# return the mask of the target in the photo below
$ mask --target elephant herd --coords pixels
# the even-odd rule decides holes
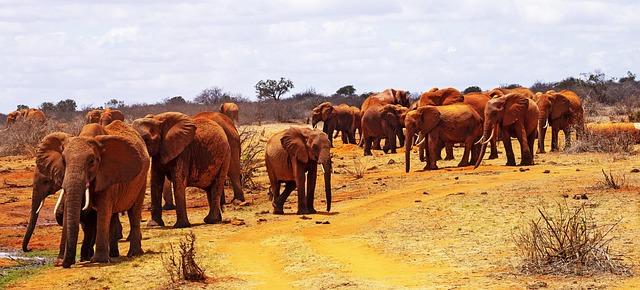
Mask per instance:
[[[245,200],[240,183],[240,139],[233,120],[225,114],[217,112],[202,112],[192,116],[176,112],[161,113],[134,120],[130,124],[124,123],[124,115],[118,110],[106,109],[101,111],[95,110],[88,113],[83,127],[78,136],[60,132],[51,133],[43,138],[37,148],[30,217],[22,244],[23,251],[29,251],[28,245],[35,228],[39,213],[46,197],[61,191],[54,210],[57,223],[62,226],[59,253],[54,265],[67,268],[75,263],[77,239],[80,225],[84,232],[81,250],[81,261],[108,262],[110,258],[119,256],[117,241],[123,236],[118,214],[126,212],[130,222],[130,230],[128,238],[130,245],[127,256],[137,256],[142,254],[141,216],[148,177],[150,173],[151,207],[151,218],[148,225],[165,226],[162,217],[162,195],[167,183],[172,186],[177,218],[174,228],[190,227],[186,207],[185,188],[191,186],[205,190],[210,210],[203,222],[210,224],[221,222],[225,180],[228,176],[234,191],[234,199]]]
[[[176,208],[176,228],[189,227],[185,191],[186,187],[195,187],[206,191],[209,210],[203,222],[210,224],[221,223],[225,180],[229,179],[234,192],[234,200],[245,201],[240,180],[240,137],[235,125],[238,121],[238,105],[227,103],[222,105],[219,112],[202,112],[192,116],[177,112],[164,112],[125,122],[124,114],[116,109],[94,110],[86,114],[85,125],[78,136],[55,132],[44,137],[37,148],[30,218],[21,248],[26,252],[45,198],[61,191],[54,210],[58,224],[62,226],[59,253],[55,264],[66,268],[75,263],[77,239],[80,225],[84,232],[80,256],[82,261],[105,262],[119,255],[117,240],[123,237],[118,213],[127,212],[130,223],[128,256],[142,255],[141,213],[148,180],[151,194],[151,218],[147,224],[151,226],[164,226],[162,211]],[[397,147],[405,146],[406,172],[410,170],[410,153],[417,145],[426,169],[436,169],[442,148],[448,149],[446,159],[453,159],[452,149],[455,144],[463,144],[465,150],[458,166],[480,165],[487,144],[491,144],[491,158],[499,157],[495,141],[503,141],[508,165],[516,165],[510,138],[517,138],[521,149],[521,165],[533,165],[533,143],[538,136],[543,137],[549,124],[552,130],[552,150],[558,150],[557,135],[560,129],[567,135],[575,128],[579,138],[584,129],[584,119],[579,97],[571,91],[533,93],[526,88],[496,89],[488,92],[463,94],[454,88],[434,89],[424,92],[412,105],[407,91],[391,89],[369,96],[360,107],[322,103],[312,110],[312,126],[324,122],[322,131],[300,127],[291,127],[272,136],[267,142],[265,150],[265,163],[270,183],[269,196],[272,201],[274,214],[284,214],[284,202],[295,188],[298,196],[298,214],[315,214],[314,199],[318,164],[323,172],[327,212],[331,209],[331,185],[332,163],[330,150],[333,145],[334,132],[341,134],[343,143],[356,144],[356,131],[365,155],[371,155],[373,149],[395,154]],[[538,152],[545,152],[542,138],[538,143]]]
[[[552,134],[551,151],[558,151],[558,134],[561,129],[564,133],[566,146],[571,146],[571,132],[575,131],[578,139],[585,134],[583,110],[580,99],[574,92],[567,90],[534,93],[527,88],[519,87],[513,89],[499,88],[486,92],[475,92],[464,94],[454,88],[434,88],[421,94],[418,100],[410,104],[408,91],[391,89],[369,96],[363,103],[357,115],[351,113],[351,118],[347,118],[348,112],[354,112],[358,109],[344,105],[335,106],[330,103],[323,103],[313,109],[313,125],[320,121],[324,121],[323,131],[331,136],[334,129],[339,128],[343,135],[343,142],[355,143],[355,124],[359,124],[360,136],[360,144],[364,150],[364,155],[372,155],[371,149],[382,150],[386,153],[396,153],[397,143],[405,148],[406,172],[410,171],[410,155],[412,146],[418,145],[420,160],[426,162],[425,170],[437,169],[437,160],[442,159],[441,154],[442,149],[446,149],[446,160],[454,159],[452,147],[456,144],[462,144],[464,152],[458,166],[467,166],[473,164],[478,167],[484,157],[487,144],[491,145],[489,159],[498,158],[497,141],[503,141],[508,166],[515,166],[516,162],[510,138],[516,138],[520,144],[521,156],[520,165],[533,165],[534,141],[539,137],[537,153],[545,153],[544,140],[548,126],[551,126]],[[386,140],[384,146],[379,145],[382,139]],[[339,116],[337,108],[341,108]]]

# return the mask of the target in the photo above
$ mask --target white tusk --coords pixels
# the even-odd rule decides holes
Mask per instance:
[[[483,142],[483,138],[481,136],[481,139],[480,139],[476,142],[473,144],[475,145],[479,144]]]
[[[324,174],[325,174],[324,165],[322,165],[320,166],[323,173]]]
[[[547,128],[549,124],[548,120],[547,118],[545,124],[543,128]]]
[[[89,201],[89,189],[87,188],[85,192],[85,204],[82,210],[87,210],[89,207],[90,202]]]
[[[54,208],[54,217],[56,213],[58,208],[61,203],[64,193],[64,189],[62,189],[60,193],[59,197]]]
[[[36,215],[40,213],[39,212],[41,209],[44,203],[44,199],[43,199],[40,204],[36,212]]]
[[[421,144],[425,142],[425,140],[429,137],[427,136],[423,136],[422,140],[417,144],[416,145],[416,146],[420,146]]]
[[[483,145],[489,142],[490,142],[494,135],[495,130],[492,129],[492,132],[490,136],[487,140],[482,143]]]

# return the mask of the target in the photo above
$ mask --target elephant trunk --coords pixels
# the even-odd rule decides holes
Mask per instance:
[[[330,212],[332,199],[331,186],[331,178],[332,168],[331,159],[327,159],[329,160],[322,164],[324,171],[325,192],[326,196],[326,200],[327,212]]]
[[[83,176],[75,180],[69,181],[63,187],[65,191],[64,220],[64,231],[66,234],[66,242],[64,258],[62,267],[67,268],[75,263],[76,248],[77,244],[79,227],[80,216],[82,208],[82,202],[86,191],[88,190],[85,181],[84,175],[64,174],[67,176]]]
[[[29,220],[28,224],[27,229],[23,238],[22,247],[23,252],[29,252],[30,250],[28,247],[30,240],[35,228],[39,214],[39,210],[40,210],[44,201],[44,194],[41,194],[34,188],[32,195],[32,201]]]
[[[405,144],[404,142],[405,150],[405,171],[407,174],[410,170],[410,154],[413,142],[413,137],[414,139],[415,132],[413,128],[407,127],[405,134]]]
[[[544,142],[548,125],[549,124],[548,120],[548,116],[549,115],[544,112],[540,112],[540,116],[538,119],[538,130],[539,134],[538,139],[538,152],[545,152],[544,149]]]

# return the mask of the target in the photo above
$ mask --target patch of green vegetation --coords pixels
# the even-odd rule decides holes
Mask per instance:
[[[33,250],[29,252],[27,252],[22,254],[22,256],[32,258],[39,258],[37,257],[43,258],[52,259],[57,257],[58,251],[56,250]]]
[[[36,274],[45,269],[52,267],[52,264],[47,264],[43,265],[31,265],[12,267],[0,270],[0,289],[5,289],[9,285],[14,283],[20,280],[25,279]]]

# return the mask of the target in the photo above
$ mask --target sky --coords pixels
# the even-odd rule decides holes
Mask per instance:
[[[284,77],[292,80],[295,86],[293,93],[310,89],[329,94],[346,85],[354,85],[358,92],[378,91],[391,87],[419,92],[435,87],[451,86],[462,89],[475,84],[485,90],[503,84],[517,83],[528,86],[537,81],[555,81],[582,73],[599,70],[610,76],[625,76],[627,71],[640,73],[640,1],[575,1],[565,0],[479,1],[277,0],[166,1],[162,0],[112,1],[57,1],[0,0],[0,112],[13,111],[18,103],[35,107],[44,102],[72,98],[80,106],[101,106],[111,98],[131,103],[153,103],[178,94],[190,100],[204,89],[215,85],[255,100],[254,85],[260,80]]]

